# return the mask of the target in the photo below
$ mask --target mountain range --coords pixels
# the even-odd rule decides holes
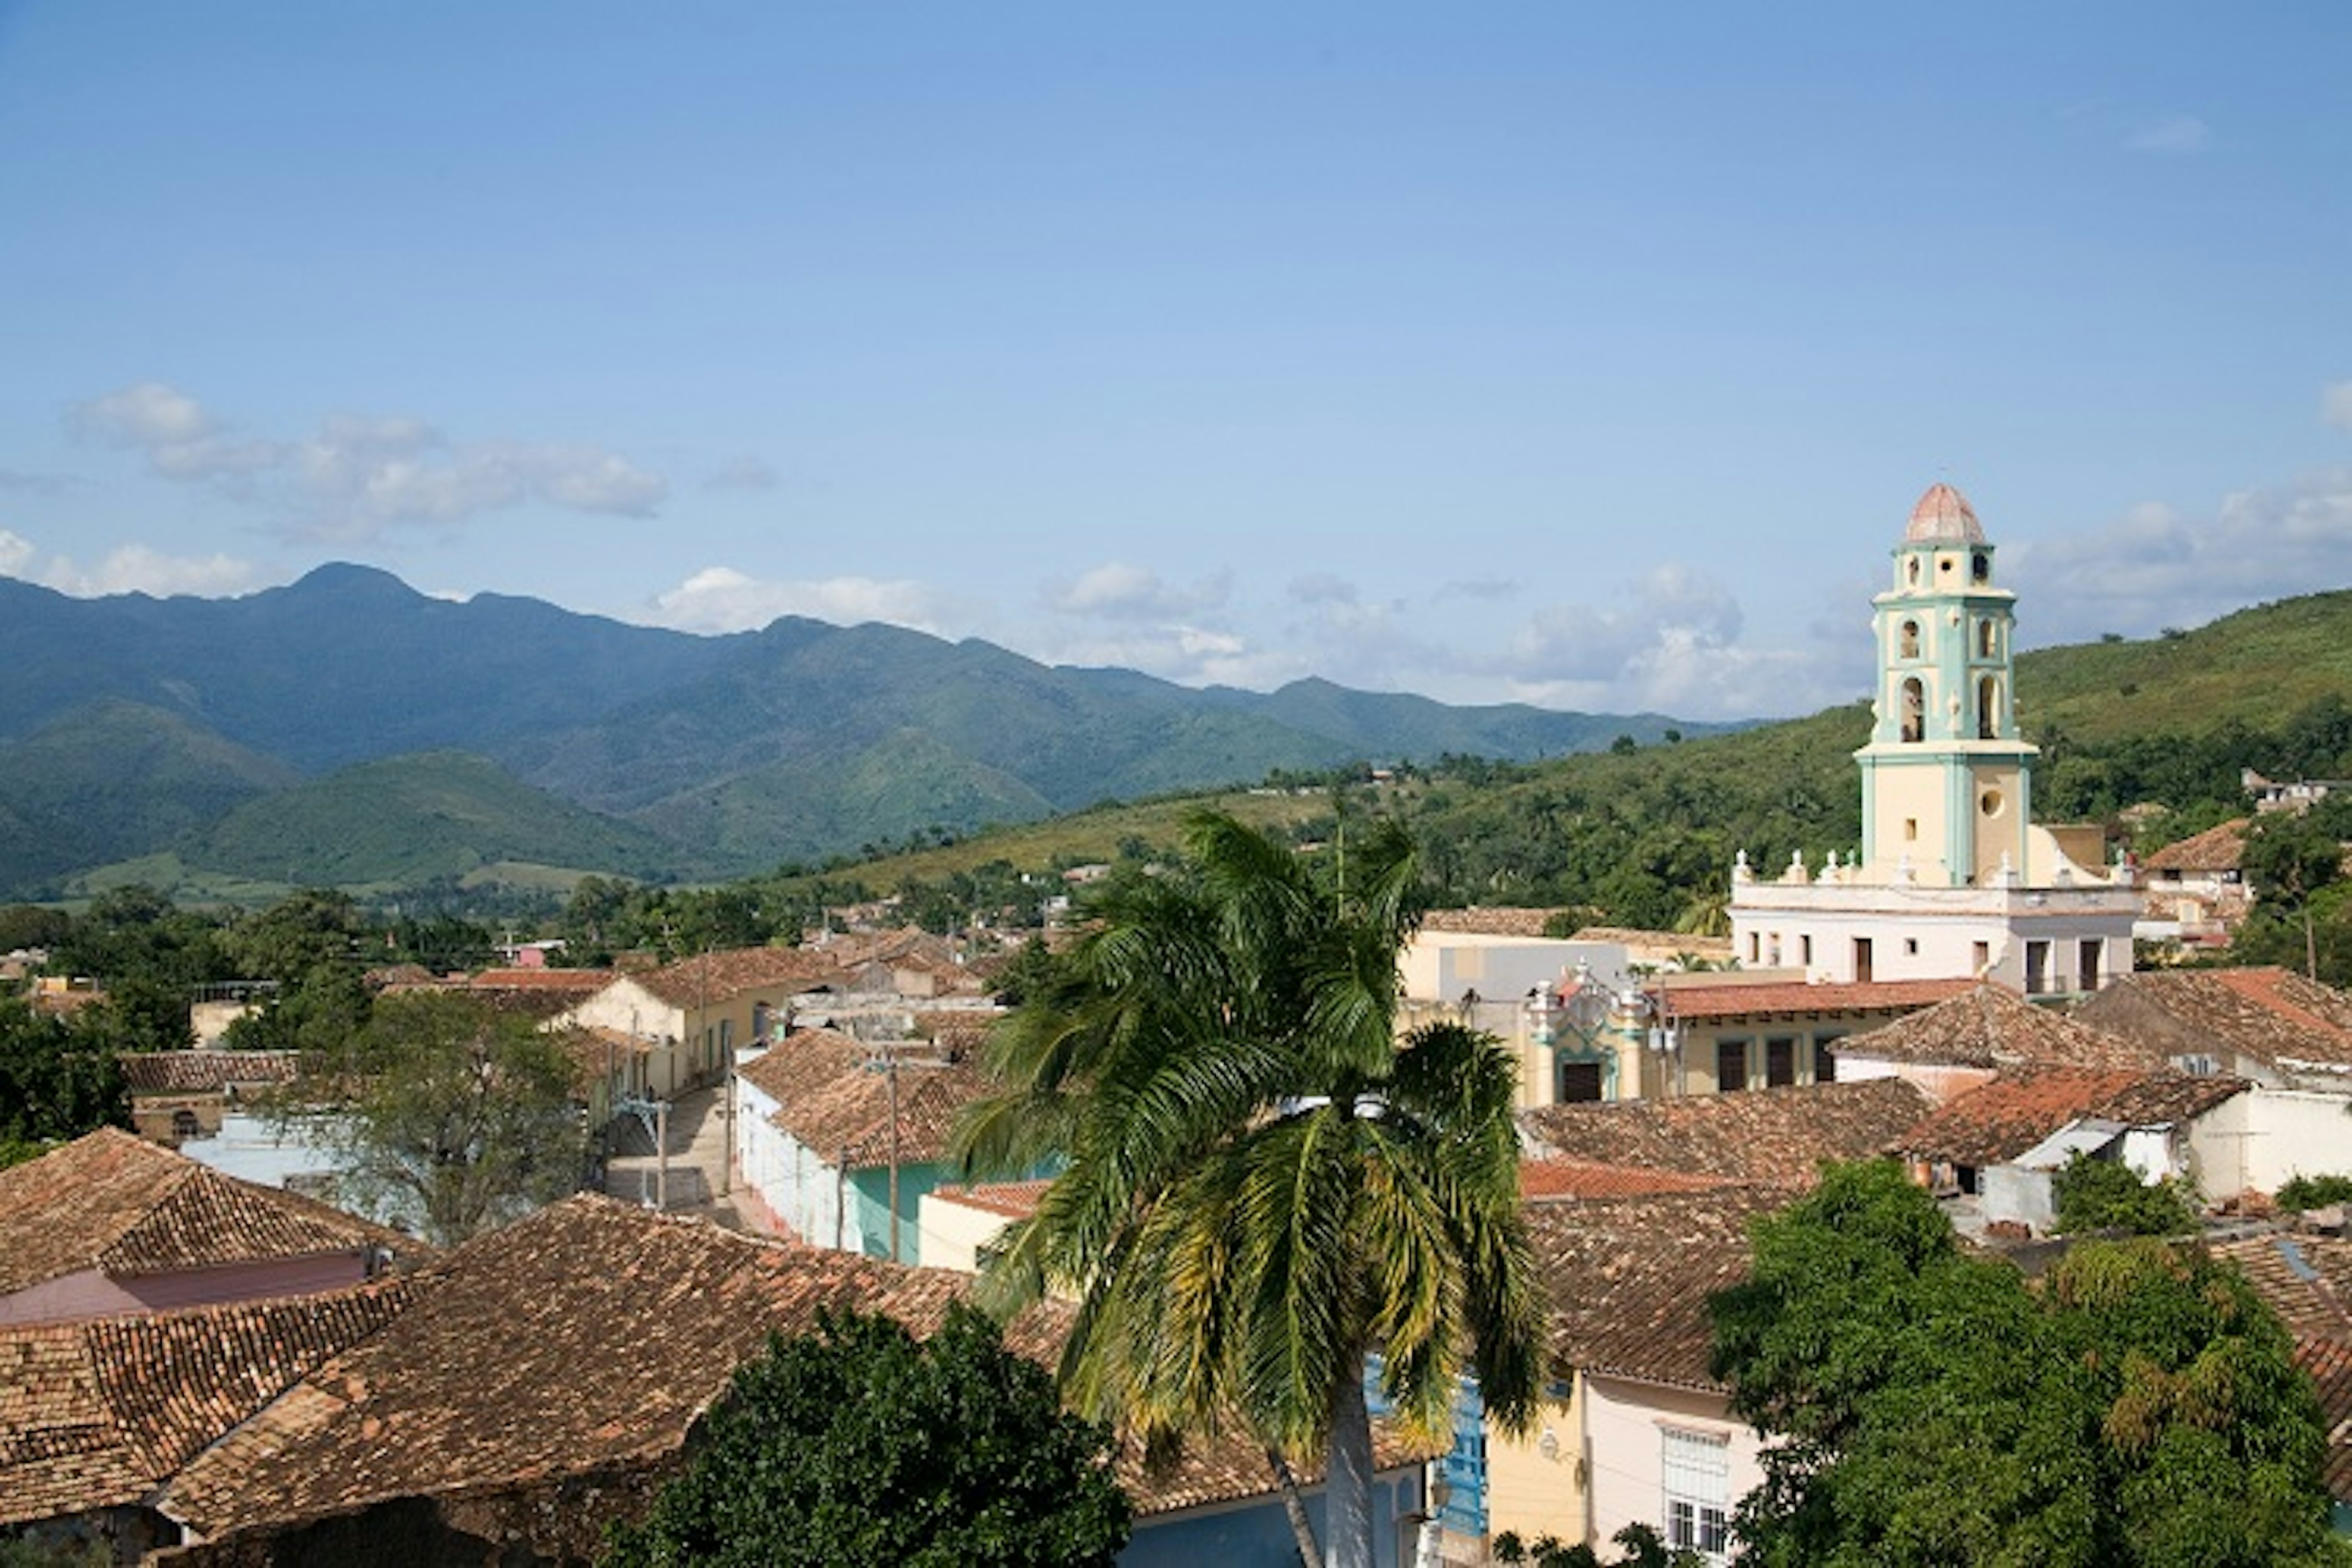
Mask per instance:
[[[1303,679],[1271,693],[1189,689],[1129,670],[1048,667],[979,639],[956,642],[877,623],[845,627],[790,616],[756,632],[707,637],[627,625],[515,596],[435,599],[375,569],[338,563],[286,586],[236,598],[70,597],[24,581],[0,581],[0,898],[60,897],[108,868],[180,887],[330,885],[378,892],[438,880],[597,872],[652,879],[730,878],[933,834],[1040,818],[1102,801],[1260,780],[1272,772],[1449,752],[1520,760],[1727,728],[1655,715],[1581,715],[1514,704],[1465,707]]]

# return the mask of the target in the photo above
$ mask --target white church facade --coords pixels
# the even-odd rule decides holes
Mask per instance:
[[[1986,977],[2032,996],[2093,992],[2132,968],[2132,926],[2143,901],[2127,865],[2105,866],[2098,829],[2051,829],[2030,821],[2032,766],[2038,750],[2023,740],[2015,720],[2012,640],[2014,594],[1995,585],[1992,546],[1960,493],[1939,482],[1917,504],[1894,555],[1893,586],[1874,598],[1879,669],[1871,740],[1854,754],[1861,770],[1863,842],[1857,858],[1759,872],[1742,858],[1734,868],[1730,917],[1736,957],[1748,967],[1802,969],[1810,978],[1833,983]]]

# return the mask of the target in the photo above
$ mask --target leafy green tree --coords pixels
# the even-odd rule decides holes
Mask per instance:
[[[1510,1426],[1531,1415],[1538,1385],[1542,1318],[1518,1208],[1512,1058],[1492,1037],[1446,1024],[1396,1040],[1397,958],[1417,919],[1418,876],[1411,839],[1392,823],[1339,839],[1312,858],[1219,813],[1189,819],[1183,860],[1153,873],[1132,868],[1099,885],[1087,905],[1090,931],[991,1040],[990,1064],[1013,1089],[977,1108],[959,1135],[969,1163],[1003,1170],[1064,1163],[1034,1218],[1013,1228],[984,1284],[1001,1304],[1062,1289],[1084,1300],[1062,1364],[1063,1386],[1084,1413],[1126,1422],[1154,1442],[1239,1416],[1276,1458],[1322,1453],[1327,1461],[1328,1563],[1353,1567],[1371,1562],[1370,1441],[1364,1373],[1377,1352],[1386,1398],[1423,1431],[1444,1429],[1461,1372],[1475,1367],[1488,1411]]]
[[[713,1411],[690,1468],[663,1489],[645,1521],[616,1531],[606,1563],[620,1568],[692,1563],[754,1568],[884,1563],[915,1568],[1055,1568],[1109,1563],[1129,1537],[1131,1506],[1109,1472],[1110,1431],[1063,1412],[1045,1369],[1007,1351],[990,1320],[959,1302],[929,1340],[919,1343],[894,1320],[856,1312],[822,1318],[814,1334],[772,1341],[766,1354],[740,1367],[727,1398]]]
[[[22,997],[0,996],[0,1141],[26,1146],[73,1139],[104,1125],[129,1126],[128,1103],[122,1077],[110,1042],[88,1017],[78,1016],[70,1021],[37,1012]]]
[[[2228,1568],[2343,1563],[2327,1534],[2327,1499],[2319,1476],[2326,1443],[2313,1388],[2295,1366],[2286,1333],[2235,1270],[2197,1249],[2146,1240],[2075,1247],[2038,1292],[2008,1263],[1963,1255],[1936,1205],[1890,1162],[1831,1167],[1814,1194],[1758,1226],[1750,1281],[1714,1298],[1717,1371],[1733,1384],[1735,1410],[1767,1436],[1763,1484],[1738,1505],[1734,1521],[1742,1563],[1888,1568],[2045,1564],[2053,1568]]]
[[[2297,1212],[2352,1201],[2352,1174],[2329,1173],[2310,1176],[2299,1175],[2282,1184],[2276,1195],[2281,1209]]]
[[[2099,1159],[2076,1152],[2053,1179],[2057,1226],[2061,1234],[2076,1235],[2097,1231],[2118,1231],[2136,1236],[2177,1237],[2195,1229],[2199,1216],[2198,1205],[2185,1184],[2173,1181],[2144,1182],[2137,1172],[2120,1161]]]
[[[62,910],[35,904],[16,904],[0,908],[0,954],[25,950],[46,949],[64,940],[71,929],[71,918]]]
[[[256,1011],[232,1023],[224,1040],[232,1048],[299,1050],[331,1058],[366,1024],[370,1003],[362,980],[362,965],[376,951],[374,932],[352,900],[340,891],[305,889],[269,908],[243,917],[219,934],[218,946],[243,978],[275,983]]]
[[[72,921],[63,939],[51,946],[51,971],[91,977],[108,996],[100,1024],[120,1051],[153,1051],[184,1047],[193,1042],[189,1008],[197,984],[233,977],[218,946],[215,921],[178,908],[152,887],[130,886],[104,893]]]
[[[575,1189],[583,1170],[585,1140],[581,1113],[572,1099],[572,1068],[556,1042],[523,1019],[457,993],[418,992],[384,997],[360,1037],[353,1065],[362,1076],[343,1142],[356,1194],[389,1219],[413,1219],[428,1238],[444,1245],[460,1242]]]

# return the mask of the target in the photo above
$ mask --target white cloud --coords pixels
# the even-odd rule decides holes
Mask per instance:
[[[1231,596],[1231,574],[1221,572],[1189,587],[1169,583],[1150,569],[1115,561],[1091,568],[1074,580],[1048,583],[1045,595],[1050,607],[1061,614],[1122,621],[1178,621],[1221,608]]]
[[[2288,484],[2250,489],[2228,497],[2209,515],[2196,515],[2163,503],[2142,503],[2097,529],[2021,543],[2006,552],[2020,593],[2020,632],[2034,644],[2084,640],[2106,631],[2145,636],[2167,626],[2195,625],[2248,604],[2352,584],[2352,467],[2317,471]]]
[[[1537,611],[1524,625],[1512,647],[1513,672],[1521,679],[1540,681],[1612,682],[1626,675],[1640,658],[1678,636],[1696,645],[1725,645],[1738,639],[1744,619],[1737,601],[1709,576],[1690,567],[1670,563],[1660,565],[1601,605],[1560,605]]]
[[[194,557],[173,556],[142,544],[125,544],[110,550],[94,566],[85,569],[70,557],[53,553],[45,560],[34,542],[0,529],[0,574],[32,581],[79,598],[141,592],[157,596],[185,595],[215,597],[243,593],[257,585],[257,574],[250,563],[224,554]]]
[[[642,518],[653,515],[667,494],[663,479],[599,447],[508,441],[455,443],[425,421],[410,417],[329,416],[308,439],[293,442],[227,437],[223,423],[189,395],[159,383],[141,383],[76,405],[69,421],[87,437],[142,453],[152,472],[170,480],[209,484],[226,496],[269,509],[296,534],[343,542],[365,542],[401,526],[456,527],[478,515],[537,503],[586,513]]]
[[[2352,380],[2332,384],[2322,390],[2321,413],[2324,422],[2331,426],[2352,432]]]
[[[162,383],[141,382],[75,405],[70,414],[71,422],[84,435],[114,446],[144,449],[184,446],[209,438],[217,428],[216,422],[194,399]]]
[[[2212,136],[2209,125],[2193,115],[2172,113],[2144,121],[2127,132],[2123,144],[2132,152],[2175,154],[2200,152],[2210,144]]]
[[[727,632],[760,628],[784,616],[801,616],[836,624],[882,621],[937,633],[945,605],[941,595],[921,582],[845,576],[818,580],[760,580],[730,567],[717,566],[698,570],[679,585],[657,595],[654,601],[661,625],[696,632]]]

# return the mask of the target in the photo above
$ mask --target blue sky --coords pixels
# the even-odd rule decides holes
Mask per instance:
[[[2352,17],[2343,5],[1318,6],[171,5],[0,1],[0,571],[77,593],[250,593],[334,559],[379,563],[428,593],[517,593],[645,624],[730,630],[794,613],[987,637],[1039,658],[1265,688],[1304,674],[1444,698],[1712,717],[1804,711],[1866,688],[1868,603],[1913,500],[1938,479],[1968,493],[1997,544],[2028,643],[2137,634],[2352,580]]]

